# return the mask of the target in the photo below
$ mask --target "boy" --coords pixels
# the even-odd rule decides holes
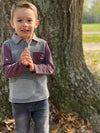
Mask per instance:
[[[11,18],[10,22],[11,26],[15,29],[15,33],[13,35],[11,39],[5,41],[2,46],[2,70],[5,75],[5,76],[9,78],[9,87],[10,89],[9,100],[12,104],[12,110],[13,116],[15,120],[16,129],[16,133],[30,133],[30,122],[31,118],[33,119],[35,126],[35,133],[49,133],[49,109],[48,100],[49,94],[47,86],[47,76],[45,75],[51,75],[54,71],[54,67],[51,55],[50,50],[45,40],[39,38],[35,35],[34,31],[38,26],[39,23],[37,14],[37,10],[35,6],[31,3],[26,1],[21,1],[16,4],[13,5],[11,11]]]

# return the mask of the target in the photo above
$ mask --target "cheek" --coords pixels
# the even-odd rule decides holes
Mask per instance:
[[[30,30],[32,30],[33,31],[35,27],[36,26],[30,26]]]
[[[16,29],[20,29],[21,26],[18,24],[16,24]]]

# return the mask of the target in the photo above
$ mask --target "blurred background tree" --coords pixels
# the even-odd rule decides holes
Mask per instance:
[[[100,0],[84,0],[83,14],[83,18],[82,22],[85,23],[100,23]]]

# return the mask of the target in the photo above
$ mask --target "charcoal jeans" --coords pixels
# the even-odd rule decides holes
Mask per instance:
[[[16,132],[17,133],[30,133],[30,125],[31,117],[34,123],[35,128],[34,129],[34,133],[49,133],[49,106],[48,99],[46,99],[38,102],[28,103],[12,103],[12,113],[15,120]]]

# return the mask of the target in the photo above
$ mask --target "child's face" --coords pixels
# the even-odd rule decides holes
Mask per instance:
[[[27,43],[28,42],[32,39],[34,33],[34,29],[38,27],[39,22],[40,21],[36,20],[35,16],[34,11],[28,8],[17,8],[14,13],[13,21],[10,21],[11,25],[15,30],[20,37],[26,39]]]

